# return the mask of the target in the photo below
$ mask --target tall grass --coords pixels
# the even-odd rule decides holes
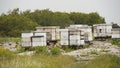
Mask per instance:
[[[6,37],[2,38],[0,36],[0,43],[5,42],[21,42],[21,38],[16,38],[12,37],[8,38],[9,37],[4,38]]]
[[[111,41],[112,44],[120,47],[120,40],[116,40],[118,39],[114,40],[116,39],[112,40]]]
[[[71,63],[76,62],[73,60],[76,60],[72,57],[68,56],[60,56],[62,55],[58,56],[51,56],[39,55],[36,55],[32,56],[19,56],[9,60],[5,60],[5,59],[0,61],[0,68],[62,68],[67,67],[65,66]]]
[[[17,54],[5,49],[1,48],[0,49],[0,68],[62,68],[67,67],[65,66],[71,63],[74,63],[75,62],[75,58],[68,56],[58,55],[59,53],[58,54],[58,49],[54,48],[52,51],[52,53],[55,55],[51,55],[39,54],[42,53],[46,53],[46,48],[44,47],[41,48],[37,47],[38,48],[34,50],[36,50],[39,52],[34,55],[29,56],[25,55],[21,56],[17,55]],[[58,56],[53,56],[56,55]]]
[[[80,61],[74,64],[72,64],[68,67],[71,68],[120,68],[120,57],[119,57],[112,55],[104,55],[100,56],[90,61]]]
[[[5,49],[1,47],[0,48],[0,59],[5,58],[11,58],[15,56],[15,53],[12,52],[7,49]]]
[[[56,56],[49,55],[37,54],[29,56],[23,55],[25,56],[19,56],[12,52],[8,50],[1,48],[0,49],[0,68],[120,68],[120,57],[119,57],[112,55],[103,55],[96,58],[92,60],[88,61],[76,61],[74,57],[60,55]]]

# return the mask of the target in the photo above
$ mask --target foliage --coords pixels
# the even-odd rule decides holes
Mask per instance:
[[[104,55],[102,56],[101,56],[97,58],[90,62],[89,67],[92,68],[93,68],[93,65],[99,66],[98,65],[100,66],[96,68],[119,68],[120,66],[120,57],[119,57],[112,55]]]
[[[90,52],[92,53],[91,54],[99,55],[98,54],[96,50],[94,50]]]
[[[64,45],[60,48],[66,51],[64,52],[69,52],[75,50],[69,47],[71,46],[69,46]]]
[[[23,48],[20,44],[19,46],[18,44],[16,53],[20,53],[25,52],[25,48]]]
[[[3,58],[10,58],[15,56],[16,55],[12,52],[8,50],[1,47],[0,48],[0,59]]]
[[[21,12],[20,13],[19,8],[15,8],[17,9],[10,10],[7,14],[4,14],[4,13],[0,15],[0,37],[19,37],[21,36],[21,32],[28,30],[34,30],[36,26],[61,26],[59,27],[63,28],[71,24],[86,24],[90,25],[102,23],[105,23],[105,19],[102,17],[96,12],[89,13],[89,14],[77,12],[65,13],[67,12],[55,12],[48,10],[50,9],[38,10],[38,9],[33,12],[32,12],[29,10],[28,10]]]
[[[38,47],[34,47],[34,51],[35,49],[36,54],[40,54],[47,55],[49,54],[47,47],[43,46],[36,46]]]
[[[120,47],[120,40],[116,40],[118,39],[115,40],[115,39],[110,42],[112,43],[112,44]]]
[[[17,9],[15,9],[12,11],[8,13],[10,14],[6,15],[1,15],[0,18],[0,36],[3,37],[20,37],[21,36],[21,32],[25,31],[26,30],[33,30],[37,25],[38,24],[34,22],[30,19],[20,14],[19,15],[19,10]]]
[[[75,58],[68,56],[63,56],[61,55],[57,56],[53,56],[39,55],[34,55],[32,56],[20,56],[10,59],[11,60],[6,59],[2,59],[0,62],[0,68],[67,68],[65,67],[71,63],[74,63],[75,62]]]
[[[7,42],[16,42],[18,44],[20,41],[21,43],[21,38],[9,37],[0,37],[0,43]]]
[[[54,55],[60,55],[61,52],[60,49],[61,48],[55,47],[53,49],[52,47],[51,54]]]
[[[100,56],[99,56],[96,58],[90,61],[80,61],[75,64],[72,64],[66,68],[120,68],[120,57],[112,55],[102,55]]]
[[[76,12],[72,12],[71,14],[70,12],[70,18],[73,22],[74,20],[74,24],[87,24],[93,26],[91,25],[96,24],[105,23],[105,22],[104,18],[100,17],[98,13],[97,12],[93,12],[88,14]]]
[[[8,50],[4,49],[0,47],[0,68],[120,68],[120,57],[113,55],[105,55],[99,56],[92,60],[88,61],[75,61],[75,58],[73,57],[60,55],[58,56],[49,56],[40,54],[36,54],[31,56],[19,56],[13,57],[16,55]],[[12,59],[8,59],[9,56]],[[83,55],[81,56],[85,56],[87,55]]]
[[[84,45],[83,48],[89,48],[91,46],[89,45]]]

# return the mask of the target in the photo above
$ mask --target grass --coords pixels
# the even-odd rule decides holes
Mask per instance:
[[[8,50],[1,47],[0,48],[0,59],[3,58],[11,58],[15,56],[15,53],[12,52]]]
[[[98,54],[96,50],[94,50],[90,52],[92,53],[91,54],[99,55]]]
[[[83,48],[89,48],[91,46],[89,45],[84,45]]]
[[[11,52],[8,50],[1,48],[0,49],[0,68],[120,68],[120,57],[119,57],[112,55],[105,55],[99,56],[96,58],[90,61],[76,61],[74,57],[59,55],[58,56],[48,55],[37,54],[30,56],[25,56],[27,55],[21,56],[19,56],[12,52]],[[92,52],[95,54],[96,54],[95,52],[97,51]],[[82,55],[85,56],[87,55]]]
[[[75,61],[77,60],[73,57],[69,56],[58,55],[58,56],[49,55],[44,55],[40,53],[44,53],[46,54],[46,48],[42,47],[44,48],[38,48],[32,49],[38,52],[34,55],[30,56],[23,55],[25,56],[18,56],[17,54],[10,51],[6,49],[3,49],[1,46],[0,48],[0,68],[120,68],[120,57],[119,57],[112,55],[105,55],[99,56],[96,58],[92,60],[88,61]],[[51,53],[55,54],[59,54],[59,51],[57,50],[60,50],[55,48]],[[62,48],[66,51],[70,51],[74,50],[74,49],[66,47],[64,47]],[[92,53],[91,54],[99,55],[98,54],[96,50],[95,50],[90,52]],[[12,41],[14,41],[14,42],[18,40],[19,41],[21,40],[19,39],[16,40],[14,37],[13,39],[9,39],[6,40]],[[117,47],[119,42],[117,41],[113,41],[113,44],[117,44]],[[80,55],[80,56],[84,57],[88,55],[89,54],[84,54]],[[20,52],[24,52],[24,49],[21,48],[19,51]],[[7,41],[5,40],[7,39],[2,39],[0,37],[0,43],[1,41],[1,40],[3,41]],[[103,52],[109,52],[109,50],[103,50]],[[87,47],[88,46],[84,47],[87,48]]]
[[[112,40],[111,41],[112,44],[117,46],[120,47],[120,40],[116,40],[118,39],[114,40],[116,39]]]
[[[119,57],[112,55],[104,55],[100,56],[90,61],[80,61],[74,64],[72,64],[68,67],[71,68],[120,68],[120,57]]]
[[[90,55],[88,54],[80,54],[81,57],[84,57]]]
[[[7,38],[3,37],[5,38],[0,38],[0,43],[7,42],[17,42],[15,43],[21,42],[21,38],[20,38],[8,37],[10,38],[6,37]]]
[[[67,66],[65,65],[75,62],[75,59],[73,57],[67,56],[61,56],[63,55],[57,56],[51,56],[39,55],[35,55],[33,56],[19,56],[12,58],[14,59],[7,60],[3,59],[3,61],[1,58],[0,63],[0,68],[63,68]]]
[[[69,46],[64,45],[60,48],[62,49],[66,52],[70,52],[74,50],[76,49],[74,49]]]
[[[15,53],[12,52],[1,47],[0,50],[0,68],[62,68],[67,67],[65,66],[71,63],[74,63],[75,62],[75,58],[73,57],[68,56],[58,55],[59,54],[58,50],[60,49],[54,48],[51,53],[54,55],[48,55],[40,54],[38,53],[43,53],[47,50],[46,49],[45,47],[39,48],[38,46],[37,49],[34,49],[38,51],[39,52],[31,56],[23,55],[25,56],[20,56]]]
[[[110,50],[103,49],[103,50],[100,51],[102,52],[109,52]]]

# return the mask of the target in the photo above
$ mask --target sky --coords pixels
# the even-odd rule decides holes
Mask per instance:
[[[5,13],[6,13],[10,10],[14,9],[15,8],[19,8],[21,12],[22,11],[29,10],[33,11],[37,9],[45,9],[47,8],[53,11],[69,12],[81,12],[85,13],[96,12],[100,14],[100,16],[104,17],[106,21],[106,23],[110,23],[112,22],[120,24],[120,0],[0,0],[0,14]]]

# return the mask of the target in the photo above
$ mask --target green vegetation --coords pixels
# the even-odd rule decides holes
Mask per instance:
[[[7,58],[11,58],[15,56],[15,53],[12,52],[8,50],[1,47],[0,48],[0,59]]]
[[[120,47],[120,40],[116,40],[118,39],[115,40],[115,39],[110,42],[112,43],[112,44]]]
[[[69,47],[71,46],[69,46],[64,45],[60,48],[62,49],[66,52],[69,52],[75,50]]]
[[[120,68],[120,57],[119,57],[112,55],[104,55],[100,56],[92,60],[88,61],[80,61],[74,64],[69,64],[71,65],[67,67],[70,68]]]
[[[9,37],[0,37],[0,43],[7,42],[17,42],[15,43],[21,42],[21,38]]]
[[[84,48],[89,48],[90,45],[79,46],[75,45],[69,46],[64,45],[60,48],[62,49],[66,52],[68,52],[79,49]]]
[[[83,48],[89,48],[91,46],[89,45],[84,45]]]
[[[102,23],[105,23],[105,19],[98,14],[97,12],[93,12],[88,14],[87,13],[73,12],[69,13],[63,12],[55,12],[51,11],[48,9],[40,10],[36,10],[33,12],[29,11],[31,10],[22,11],[24,12],[19,11],[19,8],[15,8],[17,9],[10,10],[8,13],[4,14],[4,13],[0,15],[0,37],[19,37],[21,36],[21,32],[30,30],[34,30],[36,26],[60,26],[62,28],[71,24],[86,24],[90,25]]]
[[[61,51],[60,52],[60,48],[56,47],[54,48],[52,48],[51,53],[53,55],[60,55]]]
[[[41,54],[37,54],[30,56],[25,55],[21,56],[14,54],[16,53],[11,52],[8,50],[1,48],[0,49],[0,68],[63,68],[67,65],[71,63],[75,62],[75,58],[68,56],[67,56],[58,55],[58,51],[57,52],[57,48],[54,48],[52,53],[59,56],[54,56]],[[42,52],[40,51],[44,52],[44,47],[40,49],[39,52]]]
[[[102,52],[109,52],[110,50],[103,49],[103,50],[100,51]]]
[[[16,54],[17,53],[20,53],[28,51],[35,51],[35,54],[43,55],[50,56],[54,56],[62,54],[61,53],[60,48],[58,47],[54,47],[50,49],[47,48],[49,47],[44,46],[40,46],[34,47],[24,48],[20,46],[17,50]]]
[[[40,54],[39,53],[29,56],[26,55],[20,56],[8,50],[4,49],[1,46],[0,49],[0,68],[120,68],[120,57],[119,57],[112,55],[105,55],[99,56],[92,60],[86,61],[76,61],[74,57],[66,56],[61,55],[55,56]],[[54,54],[56,55],[58,51],[57,52],[58,48],[54,48],[53,51]],[[45,51],[44,49],[46,48],[42,47],[38,52],[40,51],[41,53],[41,51],[43,52]],[[85,56],[87,56],[87,54],[83,55],[80,55],[84,57]]]
[[[68,56],[54,56],[56,57],[52,56],[39,55],[35,55],[33,56],[21,56],[15,57],[9,60],[3,59],[5,60],[1,59],[0,62],[0,68],[63,68],[67,65],[76,61],[73,60],[76,60],[72,57]]]
[[[88,54],[80,54],[81,57],[84,57],[90,55]]]
[[[49,53],[47,47],[43,46],[42,47],[38,46],[33,48],[36,53],[38,54],[49,55]]]
[[[18,44],[16,53],[20,53],[25,52],[25,48],[23,48],[20,44],[19,46]]]
[[[91,54],[99,55],[98,54],[96,50],[94,50],[90,52],[92,53]]]

